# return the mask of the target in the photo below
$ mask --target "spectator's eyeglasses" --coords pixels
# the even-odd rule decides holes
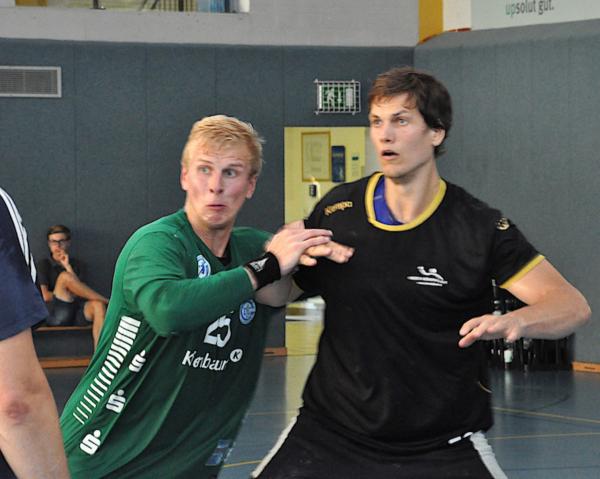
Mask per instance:
[[[49,245],[59,245],[57,246],[63,247],[67,244],[69,240],[68,239],[64,239],[58,240],[49,239],[48,242]]]

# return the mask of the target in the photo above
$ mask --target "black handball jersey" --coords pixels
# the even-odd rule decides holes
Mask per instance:
[[[460,326],[469,319],[490,312],[492,308],[492,278],[504,288],[543,259],[509,220],[459,187],[442,181],[436,196],[425,212],[413,221],[402,225],[386,225],[375,220],[373,194],[381,173],[337,187],[323,198],[306,221],[307,227],[332,229],[335,241],[356,248],[353,257],[344,265],[321,259],[316,267],[300,269],[294,279],[304,291],[322,295],[326,303],[324,327],[316,363],[305,386],[303,414],[308,414],[352,443],[382,453],[407,454],[452,444],[492,425],[491,398],[481,342],[463,350],[458,347]]]

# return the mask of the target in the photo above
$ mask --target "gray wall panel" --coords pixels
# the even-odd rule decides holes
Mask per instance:
[[[216,111],[215,79],[216,75],[215,54],[213,47],[170,46],[146,47],[147,60],[146,71],[147,144],[148,186],[149,192],[146,222],[177,210],[183,206],[184,195],[179,182],[181,153],[193,123],[203,117]]]
[[[413,65],[413,56],[414,48],[409,48],[399,49],[393,48],[395,49],[389,49],[384,52],[384,63],[381,69],[381,73],[382,72],[392,67],[396,67],[407,66]],[[369,74],[369,80],[371,81],[375,79],[375,76]]]
[[[251,123],[265,140],[263,147],[264,167],[254,196],[244,207],[239,217],[239,224],[252,225],[271,231],[276,231],[281,225],[284,213],[283,206],[283,108],[286,96],[282,84],[283,49],[276,47],[241,47],[221,47],[217,49],[216,59],[217,67],[217,111],[238,117]]]
[[[419,68],[432,74],[435,69],[437,75],[446,86],[453,85],[449,92],[452,98],[453,114],[453,124],[460,124],[464,122],[463,113],[465,108],[468,108],[468,102],[473,96],[465,93],[462,80],[463,69],[450,68],[450,65],[461,64],[464,56],[461,48],[455,48],[451,45],[446,45],[442,55],[436,50],[423,50],[420,55],[420,61]],[[438,164],[441,174],[451,179],[446,173],[448,162],[453,162],[453,172],[464,166],[463,150],[464,142],[460,130],[451,129],[445,143],[446,153],[440,157]],[[441,63],[444,67],[440,68]]]
[[[74,129],[74,94],[73,46],[59,42],[5,41],[0,48],[0,65],[27,66],[62,66],[63,99],[13,98],[0,98],[0,183],[13,196],[28,228],[31,246],[37,257],[47,254],[45,231],[48,225],[64,221],[72,224],[75,220],[75,203],[72,199],[76,191],[72,180],[75,170],[75,142],[72,136]]]
[[[445,81],[454,98],[457,115],[449,146],[448,161],[441,162],[442,173],[492,205],[501,209],[518,224],[532,242],[574,284],[585,294],[594,311],[600,307],[600,293],[595,277],[600,273],[600,259],[594,253],[600,241],[598,222],[598,186],[600,139],[599,95],[596,82],[600,75],[600,21],[572,23],[443,35],[415,48],[415,66],[428,68]],[[600,362],[600,351],[597,347],[600,336],[600,327],[593,322],[576,335],[575,359],[582,361]],[[462,148],[458,155],[453,148],[457,137],[461,138]],[[458,101],[455,92],[462,92]]]
[[[522,44],[514,43],[496,46],[494,77],[496,81],[496,87],[489,97],[493,104],[483,98],[479,108],[480,118],[484,125],[495,137],[488,145],[495,153],[495,157],[481,163],[490,165],[485,174],[484,191],[494,192],[490,195],[490,201],[497,205],[507,193],[494,185],[511,185],[511,197],[519,204],[528,201],[529,191],[531,187],[531,171],[536,168],[530,161],[532,152],[530,135],[532,130],[531,47],[529,43]],[[528,218],[514,218],[518,222]],[[516,216],[511,212],[505,212],[511,217]],[[491,112],[488,106],[492,106]]]
[[[495,121],[488,109],[483,109],[482,105],[491,103],[495,108],[495,94],[498,87],[494,64],[486,64],[485,59],[490,57],[495,59],[496,50],[486,51],[480,48],[465,48],[463,50],[463,76],[461,84],[464,105],[459,108],[463,113],[463,123],[454,122],[455,133],[459,132],[462,138],[463,150],[460,158],[455,158],[454,154],[449,149],[449,168],[452,172],[455,163],[460,166],[460,170],[450,178],[460,184],[459,178],[467,175],[475,181],[473,194],[477,194],[485,189],[494,168],[497,163],[497,155],[492,146],[498,134],[494,127]],[[464,131],[460,128],[464,123]],[[478,79],[474,83],[471,79]]]
[[[573,219],[564,231],[562,221],[558,223],[561,233],[566,238],[569,252],[575,250],[577,254],[569,256],[569,275],[575,279],[590,302],[596,319],[600,310],[600,287],[597,279],[600,272],[600,256],[596,253],[600,242],[599,209],[600,199],[598,180],[600,173],[600,104],[600,95],[598,91],[598,80],[600,76],[600,22],[596,22],[596,34],[591,34],[582,29],[585,35],[579,42],[575,36],[569,39],[570,61],[568,65],[571,77],[569,82],[570,90],[568,117],[569,128],[566,134],[570,142],[571,153],[569,159],[568,177],[569,192],[559,191],[565,208]],[[600,363],[600,324],[596,322],[586,329],[585,337],[580,336],[577,345],[581,349],[582,357]]]
[[[72,225],[78,234],[78,242],[82,257],[95,267],[90,281],[111,278],[118,251],[115,245],[122,245],[134,227],[147,217],[148,198],[146,152],[146,112],[145,103],[146,73],[145,69],[146,57],[144,49],[135,46],[90,44],[76,51],[76,90],[78,97],[76,116],[77,167],[74,179],[76,186],[76,223]],[[95,284],[107,294],[107,288]]]
[[[379,73],[386,70],[392,66],[405,64],[412,61],[412,49],[406,48],[386,49],[364,48],[310,48],[299,47],[285,49],[284,77],[285,103],[285,125],[290,126],[367,126],[366,98],[371,83]],[[315,114],[317,94],[314,79],[323,80],[357,80],[361,82],[362,112],[355,115]]]
[[[46,254],[45,231],[49,224],[63,222],[74,230],[74,254],[83,258],[89,265],[88,281],[105,294],[109,294],[115,260],[125,241],[137,227],[181,207],[184,196],[179,187],[179,164],[181,152],[193,121],[210,114],[227,113],[252,122],[265,139],[265,169],[254,198],[241,211],[238,224],[249,224],[273,231],[283,222],[283,132],[285,126],[354,126],[367,124],[367,111],[357,115],[314,115],[316,99],[314,79],[355,79],[361,81],[364,95],[377,74],[393,65],[412,64],[413,48],[377,48],[259,47],[196,45],[157,45],[16,40],[0,39],[0,64],[49,64],[63,67],[63,98],[58,100],[0,99],[0,183],[15,197],[26,221],[37,257]],[[268,346],[281,346],[283,339],[282,321],[274,322]]]
[[[533,231],[552,231],[556,226],[556,219],[560,217],[561,229],[570,230],[578,223],[577,217],[569,212],[569,207],[560,192],[566,191],[568,196],[577,195],[570,184],[571,155],[569,115],[571,90],[564,87],[570,83],[570,74],[566,67],[569,63],[569,43],[553,39],[537,39],[531,42],[531,69],[530,84],[532,103],[532,115],[523,121],[523,130],[529,132],[531,151],[530,156],[523,158],[523,168],[526,168],[526,179],[535,182],[528,188],[524,185],[519,185],[527,194],[525,200],[529,206],[526,221]],[[562,243],[566,239],[556,235],[544,235],[538,247],[551,258],[556,267],[564,272],[572,259],[561,258]]]

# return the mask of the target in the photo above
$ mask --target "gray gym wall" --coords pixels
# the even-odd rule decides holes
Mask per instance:
[[[274,231],[284,222],[284,200],[283,139],[285,126],[367,126],[367,112],[355,115],[315,115],[316,95],[313,80],[357,80],[361,82],[363,99],[375,75],[393,65],[412,64],[413,48],[357,47],[284,47],[132,44],[10,39],[0,39],[0,65],[61,66],[63,97],[59,99],[0,98],[0,185],[13,196],[24,219],[35,256],[39,258],[46,254],[45,231],[50,224],[64,223],[73,230],[73,255],[86,260],[90,285],[109,295],[114,266],[118,253],[131,233],[140,226],[181,207],[184,197],[179,186],[179,164],[181,151],[192,123],[203,116],[220,113],[236,116],[252,123],[265,139],[264,156],[266,162],[255,196],[243,208],[238,223]],[[269,346],[281,346],[283,324],[278,322],[268,341]]]
[[[600,241],[599,209],[600,145],[600,20],[583,22],[459,33],[447,33],[415,48],[415,66],[434,72],[446,84],[453,98],[455,115],[446,155],[438,161],[443,177],[461,185],[490,204],[503,210],[563,275],[582,291],[595,311],[600,310],[600,290],[599,286],[600,260],[597,251]],[[600,324],[592,322],[575,335],[575,360],[600,363]]]

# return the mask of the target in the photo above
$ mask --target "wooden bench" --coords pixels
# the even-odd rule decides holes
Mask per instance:
[[[42,326],[33,330],[32,334],[35,348],[43,368],[86,367],[89,363],[93,350],[92,328],[90,324],[83,326]]]
[[[38,357],[43,368],[88,367],[93,351],[92,326],[42,326],[33,330],[33,340]],[[285,347],[266,347],[264,352],[265,356],[284,356],[288,353]]]

